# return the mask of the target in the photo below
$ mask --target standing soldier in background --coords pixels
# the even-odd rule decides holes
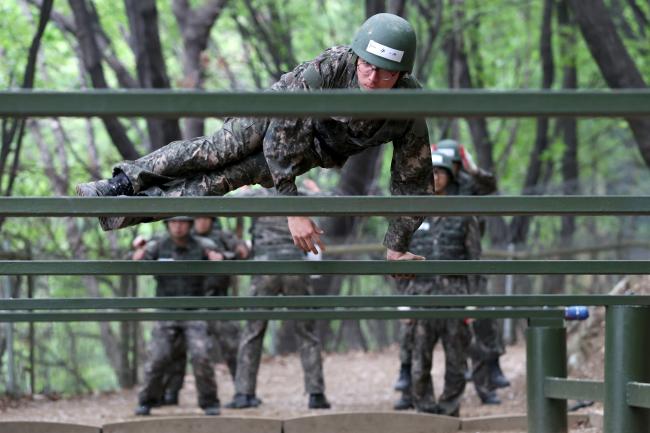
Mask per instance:
[[[470,331],[466,322],[462,319],[417,319],[415,325],[412,358],[412,391],[413,403],[417,411],[454,416],[460,416],[460,400],[466,384],[465,374],[470,340]],[[429,224],[425,229],[429,234],[429,251],[425,256],[431,260],[476,260],[480,255],[480,238],[472,233],[479,231],[477,218],[466,216],[447,216],[443,217],[429,217],[424,221]],[[441,275],[433,277],[427,276],[418,277],[409,284],[406,293],[414,295],[466,295],[470,293],[470,285],[467,275]],[[442,153],[432,152],[432,162],[434,171],[436,196],[445,196],[453,187],[454,176],[450,158]],[[445,372],[444,389],[436,404],[431,371],[433,364],[433,350],[438,340],[441,340],[445,351]]]
[[[156,323],[152,332],[152,339],[149,345],[150,356],[145,368],[145,380],[139,395],[139,405],[135,411],[136,415],[149,415],[152,407],[157,406],[163,393],[164,377],[167,372],[167,364],[171,362],[175,343],[179,336],[183,338],[189,351],[196,383],[199,405],[206,415],[220,415],[220,408],[214,371],[208,352],[208,324],[204,321],[164,321]],[[193,219],[188,217],[177,217],[166,220],[167,235],[148,242],[133,253],[133,260],[223,260],[224,256],[210,240],[190,235]],[[205,296],[204,276],[173,276],[161,275],[155,277],[157,282],[156,296]]]
[[[224,252],[226,259],[245,260],[249,255],[249,250],[245,243],[232,233],[222,229],[215,223],[216,217],[196,217],[194,224],[193,234],[207,238],[214,242],[219,250]],[[237,361],[237,353],[239,344],[240,330],[238,323],[233,321],[215,321],[210,323],[213,339],[219,348],[222,359],[226,362],[233,381],[235,380]],[[214,275],[205,278],[206,296],[229,296],[228,289],[232,286],[233,277],[225,275]]]
[[[232,233],[222,229],[217,219],[213,217],[198,217],[194,219],[193,235],[209,239],[214,243],[216,249],[221,252],[226,260],[237,259],[246,259],[249,253],[245,243],[241,241]],[[234,382],[235,378],[240,329],[237,322],[231,321],[214,321],[209,323],[208,334],[210,338],[210,348],[216,348],[218,353],[227,366]],[[177,405],[179,401],[179,393],[183,386],[187,362],[187,352],[185,338],[179,334],[173,343],[171,358],[165,370],[163,405]],[[229,287],[232,281],[231,277],[226,275],[213,275],[204,277],[204,296],[227,296]],[[134,241],[134,246],[141,244],[144,240],[139,238]],[[211,360],[215,361],[217,357],[211,355]]]
[[[500,335],[498,321],[494,319],[480,319],[472,322],[473,336],[470,353],[472,361],[472,381],[479,397],[484,404],[501,404],[500,400],[495,389],[511,386],[501,370],[499,358],[506,352]],[[450,194],[463,195],[488,195],[497,192],[497,184],[495,176],[475,164],[471,155],[464,147],[454,140],[446,139],[439,142],[432,147],[438,151],[450,157],[453,162],[454,175],[457,179],[455,190],[450,190]],[[481,294],[487,294],[487,278],[482,275],[469,276],[472,288],[472,293]],[[484,218],[479,218],[480,232],[475,234],[481,238],[485,230],[485,222]]]
[[[264,320],[253,320],[246,323],[240,342],[238,354],[234,398],[227,408],[240,409],[259,406],[260,401],[256,396],[257,379],[263,348],[263,341],[268,322]],[[315,322],[310,320],[296,320],[295,326],[304,378],[305,391],[309,394],[308,407],[312,409],[329,409],[330,405],[325,395],[325,391],[320,340],[315,331]],[[283,217],[259,217],[253,219],[251,230],[253,242],[253,256],[255,260],[304,260],[304,254],[296,249],[290,232]],[[297,296],[311,294],[308,275],[254,275],[251,282],[250,296],[276,296],[280,295]],[[242,191],[241,196],[273,196],[275,191],[263,189]]]

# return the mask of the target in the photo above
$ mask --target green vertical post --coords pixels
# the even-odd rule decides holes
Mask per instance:
[[[650,412],[646,409],[628,406],[626,388],[629,381],[642,382],[650,382],[650,357],[648,353],[650,346],[650,306],[611,306],[607,308],[606,319],[604,424],[604,433],[646,433],[650,427]]]
[[[568,421],[566,400],[546,398],[544,390],[545,378],[550,376],[557,377],[566,377],[567,373],[566,340],[566,333],[563,320],[559,319],[530,319],[528,328],[526,332],[527,342],[527,417],[529,433],[566,433],[568,429]]]

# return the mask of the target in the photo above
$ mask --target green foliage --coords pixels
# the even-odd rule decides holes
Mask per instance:
[[[273,83],[270,42],[255,31],[254,18],[247,6],[249,2],[275,38],[284,34],[292,43],[275,45],[282,58],[294,57],[297,62],[309,60],[329,46],[347,44],[364,18],[363,2],[284,0],[231,0],[214,26],[204,57],[206,90],[252,90]],[[466,42],[474,86],[492,89],[539,89],[541,76],[539,48],[542,2],[511,0],[468,0],[462,15],[457,15],[449,2],[445,2],[441,23],[424,76],[418,77],[426,88],[443,89],[448,87],[447,62],[444,45],[451,31],[462,31]],[[121,159],[99,119],[35,119],[28,124],[14,195],[45,196],[72,194],[75,183],[111,175],[110,167]],[[99,324],[39,324],[36,329],[37,353],[37,392],[75,393],[116,388],[119,383],[115,370],[109,364]],[[63,258],[118,259],[127,257],[132,239],[138,234],[150,237],[163,228],[157,223],[109,234],[100,231],[94,219],[9,219],[0,230],[5,248],[41,259]],[[578,123],[580,194],[649,194],[647,171],[625,121],[618,119],[580,119]],[[489,119],[487,125],[494,144],[493,157],[502,195],[520,194],[535,140],[536,119]],[[67,90],[92,87],[82,69],[76,38],[51,22],[46,29],[39,57],[35,88]],[[0,86],[18,88],[39,10],[22,0],[0,3]],[[649,238],[648,218],[579,218],[574,241],[579,244],[607,243],[617,239]],[[113,53],[134,78],[136,61],[129,45],[129,26],[123,1],[95,0],[94,4]],[[37,277],[35,297],[121,296],[123,288],[118,277],[97,279],[95,294],[89,280],[77,277]],[[169,2],[157,2],[161,45],[173,88],[184,87],[182,35]],[[622,13],[634,32],[624,40],[643,77],[650,77],[649,47],[650,29],[639,28],[627,3]],[[561,166],[565,145],[551,121],[550,146],[541,157],[551,170],[546,193],[562,194]],[[575,49],[579,88],[603,88],[607,87],[578,31]],[[560,218],[535,218],[528,247],[531,251],[551,248],[559,244]],[[344,281],[343,294],[386,294],[392,291],[391,284],[376,276]],[[17,325],[16,349],[22,389],[26,389],[28,361],[26,325]],[[554,19],[555,90],[561,88],[563,67],[570,61]],[[144,119],[121,119],[139,152],[146,153],[148,138]],[[412,2],[408,2],[407,17],[417,30],[422,51],[432,22],[422,16]],[[384,218],[365,219],[361,237],[368,242],[381,241],[386,225]],[[333,189],[339,180],[337,170],[313,170],[304,176],[318,180],[324,189]],[[392,147],[386,145],[377,187],[387,195]],[[439,140],[450,127],[450,119],[429,119],[431,140]],[[458,131],[459,139],[476,155],[467,123],[458,119],[452,129]],[[138,294],[153,296],[153,280],[148,277],[138,278]],[[72,13],[67,2],[55,2],[55,12],[72,22]],[[117,76],[104,61],[104,71],[111,87],[118,88]],[[222,119],[207,119],[206,133],[220,127]],[[636,2],[649,17],[650,7],[646,2]],[[242,37],[240,26],[252,33],[250,37]],[[240,293],[246,293],[246,278],[240,283]],[[195,9],[205,3],[201,0],[190,2]],[[279,19],[268,21],[274,9]],[[111,324],[112,333],[119,334],[118,326]],[[580,280],[583,288],[592,280]],[[25,281],[20,295],[25,297]]]

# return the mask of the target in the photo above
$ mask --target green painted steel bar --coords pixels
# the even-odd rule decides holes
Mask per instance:
[[[305,274],[310,275],[326,274],[331,275],[375,275],[408,274],[433,275],[440,274],[460,275],[483,274],[533,274],[537,275],[564,274],[614,275],[631,274],[647,274],[650,269],[650,261],[634,260],[567,260],[493,261],[489,260],[473,261],[462,260],[446,261],[384,261],[380,260],[338,261],[225,261],[221,262],[201,261],[116,261],[96,260],[92,261],[60,260],[34,261],[0,261],[0,275],[261,275]]]
[[[630,382],[626,385],[627,395],[627,401],[628,405],[639,408],[650,409],[650,383]]]
[[[546,398],[566,400],[568,399],[598,401],[604,401],[604,382],[598,381],[575,379],[570,379],[555,377],[546,377],[544,384],[544,391]]]
[[[418,116],[422,117],[491,116],[506,117],[539,116],[613,117],[650,115],[650,90],[635,89],[611,91],[491,91],[487,90],[467,91],[401,91],[397,90],[365,92],[356,91],[288,92],[207,92],[150,90],[53,92],[49,91],[0,91],[0,116],[64,116],[85,117],[89,116],[164,117],[252,116],[263,117],[307,117],[352,116],[364,118],[383,117],[400,118]]]
[[[628,402],[628,383],[635,382],[650,383],[650,357],[648,351],[650,347],[650,307],[644,306],[609,306],[606,313],[605,358],[605,381],[604,422],[603,429],[604,433],[638,433],[647,432],[650,425],[650,411],[630,406]]]
[[[157,308],[172,309],[197,308],[315,308],[408,307],[525,307],[582,305],[591,306],[620,305],[650,305],[650,296],[573,295],[455,295],[407,296],[291,296],[199,297],[99,298],[86,298],[0,299],[0,311],[31,310],[67,310],[100,309]]]
[[[283,311],[261,310],[227,311],[209,311],[201,310],[169,311],[83,312],[48,312],[6,313],[0,312],[0,322],[90,322],[123,321],[180,320],[303,320],[311,319],[348,320],[373,319],[377,320],[451,318],[475,318],[479,319],[494,318],[547,318],[561,319],[564,313],[563,309],[538,309],[431,309],[427,310],[367,309],[333,310],[287,310]]]
[[[568,421],[566,400],[549,398],[545,394],[545,381],[547,377],[565,378],[567,373],[566,350],[566,331],[562,320],[550,320],[546,319],[538,320],[531,319],[526,331],[527,385],[528,433],[566,433],[568,429]]]
[[[0,215],[8,217],[115,216],[152,216],[163,217],[180,215],[263,216],[305,215],[310,216],[350,216],[451,215],[590,215],[650,215],[650,196],[534,196],[487,196],[467,198],[462,196],[450,197],[410,196],[375,197],[347,197],[181,197],[177,198],[143,197],[114,197],[92,198],[66,197],[16,197],[0,198]]]

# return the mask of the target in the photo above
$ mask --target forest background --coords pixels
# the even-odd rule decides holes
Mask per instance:
[[[330,46],[348,44],[365,17],[384,10],[402,15],[416,27],[419,43],[414,74],[427,89],[578,89],[645,88],[650,76],[650,1],[646,0],[191,0],[58,0],[9,0],[0,3],[0,86],[7,89],[28,88],[51,90],[162,88],[209,90],[253,90],[266,88],[286,72]],[[484,119],[429,119],[431,142],[455,137],[471,151],[480,166],[497,174],[500,194],[647,195],[650,191],[650,119]],[[75,183],[107,177],[114,162],[135,158],[176,139],[207,134],[219,127],[223,119],[1,119],[0,194],[7,196],[73,196]],[[87,324],[0,325],[0,392],[66,394],[97,392],[136,385],[151,324]],[[502,257],[509,252],[517,257],[648,259],[650,227],[648,217],[564,217],[489,218],[483,244],[487,256]],[[95,219],[0,219],[0,255],[5,258],[63,259],[122,259],[128,257],[131,241],[138,234],[149,236],[164,229],[159,222],[109,234],[101,232]],[[153,278],[68,277],[0,278],[1,297],[153,296]],[[342,170],[313,170],[305,176],[347,195],[386,194],[392,149],[389,144],[352,158]],[[397,324],[383,321],[345,321],[319,324],[326,350],[375,349],[395,342]],[[515,293],[601,293],[610,290],[617,276],[515,277]],[[379,243],[387,223],[381,218],[351,219],[322,220],[329,244]],[[324,294],[391,294],[393,281],[370,277],[313,279],[316,292]],[[271,353],[287,353],[295,348],[290,324],[274,324],[266,345]],[[503,277],[489,279],[492,293],[502,293],[505,283]],[[246,295],[248,278],[239,278],[237,290]],[[341,257],[360,259],[379,256],[368,252]],[[234,220],[221,223],[235,229]]]

